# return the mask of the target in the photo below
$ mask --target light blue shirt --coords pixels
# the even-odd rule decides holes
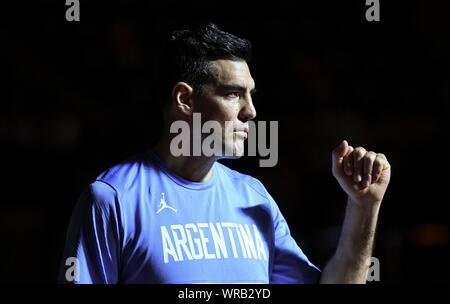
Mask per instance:
[[[291,236],[288,226],[278,207],[261,182],[250,176],[242,174],[216,162],[210,179],[205,182],[191,182],[171,173],[155,153],[150,151],[134,157],[102,173],[82,194],[76,206],[69,226],[59,281],[66,282],[65,275],[67,268],[63,262],[70,257],[77,258],[79,267],[78,280],[71,283],[313,283],[318,281],[320,272],[307,258]]]

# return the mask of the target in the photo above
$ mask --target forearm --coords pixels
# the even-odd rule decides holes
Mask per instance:
[[[372,254],[373,246],[380,203],[366,205],[348,201],[341,234],[336,251],[334,255],[327,264],[322,273],[320,283],[366,283],[369,264],[368,262]]]

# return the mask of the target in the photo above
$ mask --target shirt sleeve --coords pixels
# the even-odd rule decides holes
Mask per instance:
[[[68,229],[65,247],[58,280],[59,283],[80,284],[102,284],[117,283],[119,276],[119,260],[121,248],[120,243],[120,219],[119,212],[120,210],[116,191],[110,186],[100,181],[96,181],[89,186],[81,195],[74,210]]]
[[[286,221],[272,197],[267,193],[272,205],[274,228],[274,239],[273,262],[270,271],[270,283],[277,284],[310,284],[317,283],[319,280],[321,271],[313,264],[308,259],[291,235],[288,225]]]

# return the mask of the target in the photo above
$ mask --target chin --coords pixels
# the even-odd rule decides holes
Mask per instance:
[[[240,158],[240,157],[244,156],[245,151],[243,150],[245,149],[238,149],[234,154],[234,155],[236,158]]]
[[[242,157],[243,155],[244,157],[245,150],[243,146],[235,146],[228,148],[231,152],[231,150],[233,151],[232,155],[226,155],[226,153],[224,153],[224,158],[233,159],[237,159]],[[225,148],[224,151],[226,151]]]

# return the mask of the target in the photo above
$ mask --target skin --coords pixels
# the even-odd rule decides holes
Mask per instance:
[[[246,122],[256,117],[256,111],[251,98],[255,85],[248,66],[245,61],[217,60],[212,62],[211,69],[213,80],[205,84],[201,92],[194,92],[193,88],[186,83],[180,82],[173,87],[170,109],[164,134],[155,149],[171,171],[186,179],[199,182],[208,180],[213,173],[212,168],[214,162],[222,157],[188,156],[173,157],[170,152],[170,141],[174,135],[169,133],[169,122],[179,119],[192,124],[192,116],[194,112],[201,112],[203,121],[214,120],[224,127],[222,136],[228,135],[236,139],[231,142],[226,142],[225,145],[232,145],[235,151],[234,158],[243,155],[244,147]],[[344,139],[332,153],[332,172],[337,181],[348,197],[345,216],[339,241],[336,251],[325,267],[320,278],[320,283],[365,283],[369,266],[368,261],[372,253],[377,220],[380,206],[390,180],[390,166],[386,158],[383,154],[367,150],[362,147],[353,148]],[[225,128],[225,121],[233,121],[233,128]],[[236,132],[236,129],[245,131]]]
[[[255,88],[255,83],[250,73],[248,65],[243,61],[217,60],[212,63],[211,70],[213,80],[203,85],[202,92],[194,92],[193,88],[184,82],[179,82],[173,87],[171,104],[167,119],[170,122],[176,120],[183,120],[188,122],[192,129],[192,116],[194,112],[200,112],[202,116],[202,122],[213,120],[219,123],[222,127],[223,132],[222,136],[224,145],[226,145],[236,153],[230,158],[236,158],[242,156],[244,152],[244,142],[247,136],[245,130],[248,126],[246,122],[256,117],[256,111],[251,96]],[[212,167],[215,161],[226,157],[184,156],[174,157],[170,152],[170,141],[176,135],[169,132],[169,123],[166,124],[162,137],[155,149],[171,171],[186,179],[199,182],[208,180],[212,174]],[[225,121],[232,121],[231,128],[226,126]],[[235,140],[225,141],[226,136]]]
[[[348,197],[347,205],[341,234],[336,252],[324,269],[320,281],[322,283],[366,283],[368,270],[368,261],[372,253],[377,220],[380,206],[389,183],[391,174],[391,167],[384,154],[366,150],[362,147],[352,148],[345,140],[332,152],[332,173]]]

